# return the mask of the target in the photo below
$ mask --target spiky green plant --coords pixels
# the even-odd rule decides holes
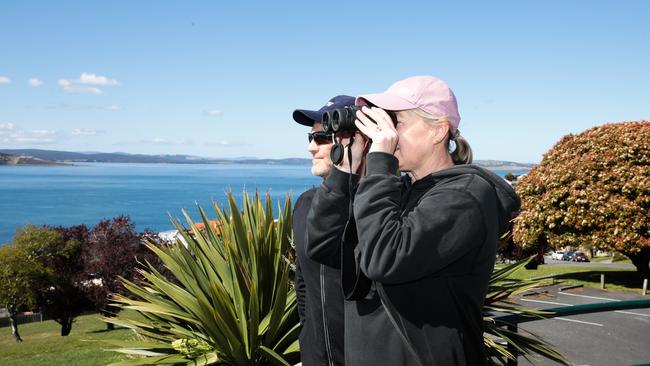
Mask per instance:
[[[532,257],[513,264],[507,265],[501,268],[495,268],[491,276],[484,305],[484,342],[489,365],[506,365],[508,360],[513,360],[519,355],[528,359],[533,355],[538,355],[565,365],[572,365],[570,361],[552,345],[543,339],[529,332],[522,331],[520,327],[518,333],[498,326],[494,319],[495,313],[512,313],[523,314],[534,317],[544,318],[545,312],[522,307],[509,301],[508,298],[536,287],[540,287],[545,278],[538,278],[534,280],[515,280],[508,278],[511,274],[525,267]],[[507,342],[517,351],[517,355],[513,355],[505,346],[500,343],[499,339]]]
[[[120,347],[117,351],[137,356],[113,365],[185,364],[198,365],[222,364],[227,365],[289,365],[299,360],[298,334],[300,329],[297,312],[296,294],[289,284],[291,269],[287,257],[291,248],[291,202],[288,196],[283,207],[278,206],[279,217],[275,221],[271,198],[268,193],[263,203],[257,192],[251,199],[245,191],[243,198],[243,212],[239,211],[232,193],[228,195],[228,211],[214,204],[219,224],[214,228],[203,211],[199,208],[205,227],[199,230],[184,211],[191,234],[174,219],[174,223],[184,239],[168,246],[146,244],[159,257],[174,278],[166,278],[151,264],[139,272],[145,280],[137,284],[124,280],[128,295],[116,295],[113,299],[117,306],[130,310],[106,321],[135,330],[140,341],[116,341],[111,344]]]

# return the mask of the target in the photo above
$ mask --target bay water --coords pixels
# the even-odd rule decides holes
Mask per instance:
[[[17,229],[27,224],[68,226],[86,224],[90,228],[101,220],[127,214],[136,224],[138,232],[146,228],[159,232],[173,229],[169,216],[182,218],[182,209],[186,210],[193,220],[200,220],[197,204],[204,208],[211,219],[215,218],[213,202],[223,206],[226,202],[226,193],[231,190],[235,195],[239,207],[244,190],[253,193],[257,190],[263,195],[270,193],[276,208],[279,201],[283,205],[287,193],[292,197],[292,203],[303,191],[320,184],[321,180],[310,173],[310,165],[258,165],[240,164],[218,165],[192,164],[128,164],[106,163],[78,163],[68,166],[0,166],[0,245],[11,241]],[[507,171],[496,171],[501,176]]]

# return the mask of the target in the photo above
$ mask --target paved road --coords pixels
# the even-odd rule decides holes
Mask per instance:
[[[531,332],[555,344],[575,365],[597,366],[650,364],[650,309],[635,309],[631,310],[580,315],[536,321],[522,324],[520,328]],[[628,292],[615,292],[589,288],[580,288],[559,292],[559,285],[545,288],[549,293],[531,296],[519,296],[514,299],[516,303],[538,309],[601,302],[641,299],[646,299],[650,297]],[[520,357],[519,365],[557,365],[556,363],[542,359],[529,362]]]
[[[545,265],[549,265],[554,266],[552,265],[565,266],[573,266],[594,267],[598,267],[621,268],[630,268],[634,269],[636,267],[632,264],[624,263],[614,263],[592,262],[576,262],[556,260],[553,259],[549,256],[545,256]]]

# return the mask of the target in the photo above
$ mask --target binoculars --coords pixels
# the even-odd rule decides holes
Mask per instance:
[[[323,113],[322,120],[323,132],[335,134],[341,132],[354,132],[358,130],[355,124],[357,110],[358,111],[362,109],[356,106],[344,106],[346,107],[336,109]],[[390,116],[394,126],[396,125],[397,121],[396,115],[394,111],[386,111]],[[375,124],[376,122],[369,117]]]

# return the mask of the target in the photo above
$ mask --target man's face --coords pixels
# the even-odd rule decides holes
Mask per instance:
[[[308,145],[308,150],[312,156],[312,166],[311,171],[313,175],[325,178],[329,174],[332,164],[330,157],[330,151],[332,147],[332,141],[330,140],[326,144],[321,141],[320,145],[314,138]],[[315,122],[310,132],[322,131],[322,124],[319,122]]]

